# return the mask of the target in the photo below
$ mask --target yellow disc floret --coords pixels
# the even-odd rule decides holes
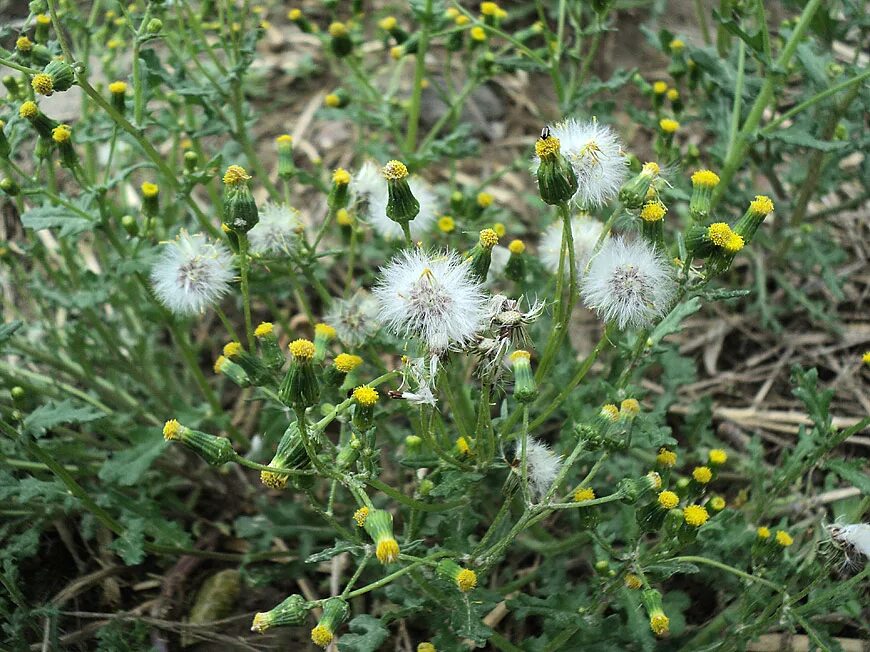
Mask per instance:
[[[684,49],[685,45],[684,41],[680,39],[673,39],[669,44],[669,48],[671,52],[675,54],[680,52]]]
[[[660,130],[667,134],[672,134],[676,132],[680,127],[680,123],[673,119],[668,118],[664,118],[659,121]]]
[[[482,15],[486,16],[490,16],[494,17],[498,14],[499,8],[498,4],[495,2],[482,2],[480,5],[480,11]]]
[[[328,646],[333,639],[333,633],[323,625],[316,625],[311,631],[311,640],[320,647],[324,648]]]
[[[376,548],[376,556],[381,563],[391,563],[397,560],[400,552],[399,546],[395,539],[391,537],[389,537],[378,541]]]
[[[530,360],[531,354],[526,350],[517,350],[510,354],[509,360],[512,364],[518,360]]]
[[[52,77],[50,75],[43,73],[38,73],[32,78],[31,85],[34,91],[38,94],[48,96],[52,94],[54,89]]]
[[[662,95],[667,92],[668,86],[665,81],[655,81],[652,86],[653,92],[658,95]]]
[[[707,231],[708,238],[717,246],[724,248],[734,234],[734,233],[728,224],[724,222],[717,222],[708,226]]]
[[[215,361],[213,366],[213,370],[215,374],[220,374],[223,366],[227,359],[224,355],[220,355]]]
[[[166,421],[163,430],[164,439],[168,441],[175,440],[180,438],[180,433],[183,427],[177,419],[171,419]]]
[[[297,8],[292,8],[294,9],[289,10],[287,16],[289,20],[293,21],[297,21],[302,18],[302,14],[301,10]]]
[[[664,448],[660,448],[656,458],[656,461],[660,466],[669,468],[675,466],[677,462],[677,456],[675,452]]]
[[[397,24],[397,19],[393,16],[387,16],[379,21],[378,26],[382,29],[386,31],[390,31],[396,28]]]
[[[776,543],[783,547],[787,547],[792,545],[794,541],[792,537],[786,532],[782,530],[777,530],[775,537]]]
[[[254,332],[255,337],[259,338],[267,336],[273,333],[273,324],[270,322],[261,322],[256,328]]]
[[[443,216],[438,219],[437,225],[440,231],[444,233],[449,233],[455,230],[455,223],[454,219],[450,216]]]
[[[460,436],[456,441],[456,445],[457,449],[461,455],[467,455],[471,453],[469,444],[467,440],[464,436]]]
[[[518,239],[515,239],[510,242],[508,246],[510,253],[517,255],[524,253],[526,247],[523,241]]]
[[[676,102],[680,97],[679,91],[674,88],[669,88],[666,94],[667,98],[672,102]]]
[[[480,246],[486,249],[492,249],[498,242],[498,234],[492,229],[488,228],[480,231],[479,238]]]
[[[695,481],[701,484],[705,484],[709,483],[712,479],[712,472],[710,468],[706,466],[698,466],[693,469],[692,475]]]
[[[755,213],[762,215],[766,215],[774,210],[774,205],[772,201],[769,197],[762,195],[757,195],[754,200],[750,204],[750,210]]]
[[[475,26],[470,31],[470,35],[472,39],[477,42],[484,42],[486,39],[486,32],[483,27],[479,26]]]
[[[603,417],[611,421],[617,421],[619,417],[619,408],[614,404],[606,404],[601,408],[600,413]]]
[[[656,613],[650,617],[650,628],[656,636],[666,636],[669,632],[669,618],[663,613]]]
[[[19,116],[24,119],[34,119],[39,113],[39,109],[37,104],[33,101],[26,101],[20,106],[19,111]]]
[[[691,181],[693,185],[698,186],[713,188],[719,184],[720,178],[717,174],[707,169],[702,169],[693,173],[691,177]]]
[[[251,179],[251,177],[244,168],[238,165],[230,165],[227,169],[223,177],[223,183],[227,185],[237,185],[245,182]]]
[[[679,503],[679,497],[674,491],[665,490],[660,493],[657,499],[659,504],[664,508],[669,510],[675,508]]]
[[[707,511],[703,506],[695,505],[690,505],[685,508],[683,512],[685,523],[693,527],[699,527],[706,523],[709,518],[709,515]]]
[[[479,192],[476,198],[476,201],[479,207],[486,208],[492,204],[494,199],[493,195],[489,193],[485,192]]]
[[[223,348],[223,355],[227,357],[227,358],[231,358],[237,355],[242,351],[242,347],[240,343],[236,341],[233,341],[226,344]]]
[[[348,185],[351,180],[351,176],[348,171],[342,168],[337,168],[333,174],[332,180],[334,184],[339,185]]]
[[[503,237],[506,233],[506,228],[504,224],[500,222],[492,224],[492,230],[497,234],[499,238]]]
[[[369,407],[374,405],[378,401],[379,395],[375,389],[364,385],[354,389],[352,395],[355,401],[362,406]]]
[[[363,360],[360,356],[346,353],[341,353],[335,357],[333,365],[337,371],[344,373],[349,373],[361,365]]]
[[[128,86],[126,82],[122,81],[116,81],[109,84],[108,88],[111,94],[116,95],[122,95],[126,93]]]
[[[353,518],[356,523],[358,527],[363,527],[367,518],[369,513],[369,509],[366,505],[356,510],[353,515]]]
[[[712,449],[708,455],[708,459],[711,464],[718,465],[722,465],[726,463],[728,458],[727,452],[722,449]]]
[[[293,137],[288,134],[282,134],[275,139],[277,144],[282,145],[292,145],[293,141]]]
[[[16,44],[16,49],[20,52],[24,53],[32,51],[33,44],[31,40],[25,35],[17,37]]]
[[[307,339],[297,339],[290,343],[288,347],[291,354],[296,358],[303,360],[310,360],[315,355],[315,347],[314,343]]]
[[[719,512],[726,508],[726,503],[725,499],[720,496],[715,496],[710,500],[709,504],[712,510]]]
[[[641,588],[643,584],[639,576],[630,573],[625,576],[624,583],[626,587],[632,590],[637,590]]]
[[[758,538],[763,540],[767,540],[771,537],[771,532],[769,528],[765,526],[761,526],[756,529],[756,534]]]
[[[633,417],[640,413],[640,404],[635,398],[629,398],[622,401],[620,405],[620,412],[624,415]]]
[[[409,173],[405,164],[395,159],[388,162],[382,169],[382,174],[385,179],[395,181],[403,179],[407,177]]]
[[[325,106],[332,108],[336,108],[340,107],[341,103],[341,99],[339,95],[334,93],[329,93],[324,98],[324,102]]]
[[[56,127],[52,130],[52,137],[53,141],[59,144],[65,143],[70,141],[71,135],[71,128],[67,125],[63,124]]]
[[[640,212],[640,218],[647,222],[655,222],[663,219],[668,210],[663,203],[657,201],[655,202],[651,202],[644,204]]]
[[[659,175],[661,170],[659,165],[655,162],[646,162],[642,167],[641,171],[641,175],[651,177],[655,177]]]
[[[334,22],[329,25],[328,30],[330,35],[334,38],[339,38],[347,36],[347,28],[345,24],[341,22]]]
[[[537,139],[535,143],[535,153],[540,158],[546,158],[556,156],[560,151],[560,143],[559,139],[553,136],[547,136],[549,137]]]
[[[144,182],[141,186],[141,190],[143,197],[150,198],[156,197],[159,193],[159,189],[158,185],[150,182]]]
[[[283,474],[270,471],[261,471],[260,478],[261,482],[263,485],[273,489],[281,490],[286,488],[289,478],[288,474]]]
[[[744,246],[745,242],[743,237],[736,233],[732,233],[727,239],[723,247],[727,253],[738,253]]]
[[[473,570],[467,569],[463,569],[456,575],[456,583],[461,592],[467,592],[475,588],[477,584],[477,575]]]
[[[596,497],[595,493],[593,489],[589,487],[584,487],[576,490],[573,496],[574,501],[579,503],[595,499]]]
[[[339,225],[347,227],[353,225],[353,219],[350,214],[345,208],[340,208],[336,213],[336,220]]]
[[[417,649],[416,647],[416,652],[437,652],[436,646],[430,642],[426,641],[418,644]]]
[[[331,339],[336,336],[336,332],[335,328],[327,324],[323,323],[319,323],[315,325],[314,331],[316,336],[323,337]]]

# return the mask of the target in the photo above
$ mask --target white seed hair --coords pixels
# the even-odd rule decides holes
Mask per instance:
[[[545,496],[559,472],[562,465],[562,460],[560,456],[552,451],[546,443],[531,437],[527,440],[526,460],[529,484],[533,495],[538,501]],[[519,459],[521,455],[521,443],[518,443],[516,454]]]
[[[629,327],[641,328],[649,326],[669,309],[677,288],[670,264],[657,250],[641,239],[629,241],[621,237],[608,239],[591,262],[589,269],[582,282],[581,293],[586,306],[596,311],[598,317],[607,322],[616,322],[620,330]]]
[[[582,207],[595,208],[603,205],[615,197],[628,175],[628,162],[620,138],[612,128],[595,120],[580,122],[572,117],[561,122],[549,126],[550,134],[559,139],[561,153],[572,166],[578,181],[578,190],[571,199]],[[536,173],[539,160],[536,156],[532,167]]]
[[[603,224],[597,220],[584,213],[571,218],[571,226],[575,255],[575,269],[577,280],[581,279],[603,229]],[[546,270],[553,274],[558,272],[560,254],[562,239],[563,225],[561,220],[557,220],[550,225],[541,236],[538,247],[539,256],[542,264]],[[566,257],[564,274],[568,274],[569,264]]]
[[[267,202],[259,211],[259,221],[247,234],[250,244],[250,250],[255,255],[278,254],[287,254],[297,249],[300,241],[298,231],[301,224],[298,211],[282,203]]]
[[[228,292],[235,273],[232,254],[222,243],[210,243],[203,234],[190,235],[183,230],[175,240],[163,244],[161,255],[152,268],[150,276],[153,288],[161,303],[174,313],[181,315],[195,315],[203,312],[206,307],[215,303]]]
[[[486,285],[489,286],[497,282],[503,275],[509,261],[511,254],[508,248],[500,245],[495,245],[491,251],[491,261],[486,280]]]
[[[336,329],[337,338],[348,347],[356,347],[362,344],[370,337],[376,333],[380,326],[377,301],[366,290],[359,290],[347,299],[337,299],[332,302],[330,309],[325,318],[325,322]]]
[[[405,250],[392,259],[381,271],[381,277],[373,292],[380,306],[379,319],[396,334],[402,336],[414,336],[425,342],[433,353],[441,353],[449,349],[462,348],[487,324],[487,297],[482,288],[472,275],[470,266],[453,252],[436,252],[421,250]]]
[[[831,537],[836,543],[847,546],[855,550],[865,557],[870,559],[870,524],[860,523],[854,524],[833,524],[826,526]]]
[[[356,207],[359,218],[372,226],[377,233],[387,240],[400,240],[404,238],[404,233],[400,225],[389,218],[386,214],[388,195],[387,183],[377,166],[367,160],[352,179],[351,188],[353,203]],[[418,177],[411,177],[408,182],[412,193],[420,205],[420,212],[409,224],[412,237],[416,240],[432,229],[438,213],[438,202],[437,197],[428,184]]]

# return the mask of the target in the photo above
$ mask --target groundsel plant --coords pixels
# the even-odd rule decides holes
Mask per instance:
[[[834,415],[833,392],[817,371],[794,366],[788,383],[767,376],[749,408],[724,407],[692,356],[703,346],[704,369],[751,360],[761,374],[786,372],[748,320],[780,333],[791,314],[803,325],[820,317],[830,296],[842,297],[858,315],[862,291],[843,291],[841,262],[854,255],[815,235],[862,199],[848,170],[862,155],[867,73],[861,56],[819,55],[833,39],[852,43],[862,17],[852,3],[803,2],[801,15],[772,26],[762,3],[732,3],[711,17],[698,2],[698,40],[656,30],[657,8],[640,28],[656,51],[657,75],[616,71],[608,80],[595,77],[601,42],[628,50],[617,19],[624,3],[360,2],[284,3],[31,0],[0,33],[0,161],[4,240],[0,245],[0,286],[3,292],[0,438],[0,609],[9,649],[175,650],[201,641],[217,649],[465,650],[740,650],[760,637],[799,634],[820,650],[869,635],[859,600],[870,576],[866,470],[851,448],[870,420]],[[503,138],[495,114],[471,123],[494,89],[508,97]],[[697,337],[691,329],[713,321],[738,328]],[[729,367],[723,372],[734,401],[745,376]],[[837,371],[866,373],[869,354]],[[824,285],[825,300],[804,295]]]

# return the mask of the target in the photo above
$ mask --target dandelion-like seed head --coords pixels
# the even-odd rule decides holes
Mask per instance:
[[[669,510],[675,508],[679,503],[679,496],[673,491],[666,490],[659,493],[657,500],[660,506]]]
[[[556,140],[562,154],[572,166],[578,182],[578,189],[573,198],[580,206],[597,207],[603,205],[615,196],[626,179],[628,172],[627,162],[621,140],[611,128],[594,120],[583,123],[571,118],[549,127],[550,137]],[[540,138],[536,143],[536,151],[542,141]]]
[[[581,278],[603,229],[602,223],[588,216],[581,215],[571,218],[571,225],[575,254],[575,269],[578,280]],[[541,237],[538,247],[541,262],[545,269],[551,273],[556,274],[558,270],[563,227],[562,222],[557,220],[546,229]]]
[[[687,524],[693,527],[699,527],[706,523],[709,518],[709,515],[707,511],[703,506],[695,505],[689,505],[683,510],[684,519]]]
[[[301,222],[298,211],[282,203],[267,202],[259,211],[259,221],[247,234],[250,244],[251,253],[258,255],[277,254],[288,254],[296,250],[299,245],[299,233],[301,226]]]
[[[378,310],[377,301],[366,292],[360,291],[346,299],[333,301],[330,311],[326,316],[326,321],[335,328],[339,340],[349,347],[359,346],[375,333],[379,327]]]
[[[479,283],[472,274],[470,266],[466,265],[458,255],[448,252],[438,253],[421,250],[405,251],[394,258],[381,272],[381,277],[373,292],[379,304],[381,318],[394,333],[404,336],[413,335],[424,341],[433,352],[442,352],[450,348],[462,347],[469,343],[485,325],[487,316],[486,297]]]
[[[464,568],[457,574],[456,583],[461,592],[467,592],[475,588],[477,584],[477,574],[472,570]]]
[[[157,297],[171,312],[182,315],[200,314],[205,308],[215,303],[229,291],[231,282],[235,275],[231,252],[221,243],[209,243],[203,234],[190,235],[183,231],[175,240],[162,245],[162,253],[152,268],[150,278]]]
[[[530,488],[537,499],[541,499],[547,492],[555,479],[561,467],[562,463],[560,456],[552,451],[548,445],[534,438],[528,438],[526,450],[526,458]]]
[[[378,401],[379,395],[376,390],[368,386],[360,386],[353,390],[353,397],[356,402],[361,405],[367,407],[373,406]]]

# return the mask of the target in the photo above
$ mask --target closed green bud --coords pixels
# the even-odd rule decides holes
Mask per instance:
[[[341,446],[336,457],[336,464],[339,469],[346,470],[352,467],[359,457],[363,443],[353,432],[348,442]]]
[[[146,33],[150,35],[156,35],[162,30],[163,26],[163,22],[158,18],[153,18],[146,24]]]
[[[537,171],[537,179],[540,196],[545,203],[552,205],[557,205],[569,201],[577,191],[578,183],[576,175],[572,167],[561,154],[560,147],[560,142],[556,137],[549,135],[549,130],[545,129],[542,137],[537,140],[535,146],[535,152],[540,160]]]
[[[349,608],[345,600],[339,597],[333,597],[324,601],[322,605],[323,613],[318,623],[311,631],[311,640],[317,645],[324,648],[328,646],[333,640],[335,632],[348,616]]]
[[[30,52],[31,63],[37,66],[43,67],[49,64],[52,60],[54,55],[51,50],[42,44],[34,44]]]
[[[297,594],[293,594],[269,611],[256,613],[250,630],[261,634],[273,627],[302,624],[313,605],[302,596]]]
[[[137,236],[139,232],[138,225],[135,218],[131,215],[128,214],[123,216],[120,221],[121,225],[124,230],[129,236],[133,237]]]
[[[51,155],[53,147],[53,142],[51,138],[39,136],[34,149],[34,156],[40,160],[47,160]]]
[[[173,419],[166,422],[163,429],[163,433],[165,441],[180,441],[188,448],[196,453],[209,464],[215,466],[220,466],[234,459],[235,453],[229,439],[212,435],[185,427]]]
[[[288,134],[282,134],[276,138],[276,145],[278,156],[278,174],[280,178],[288,180],[292,178],[296,173],[296,169],[293,157],[293,138]]]
[[[13,402],[18,403],[22,402],[26,395],[26,391],[23,387],[19,386],[13,386],[10,391],[10,397],[12,398]]]
[[[229,165],[223,177],[224,188],[223,203],[223,222],[233,230],[239,233],[246,233],[258,223],[259,219],[257,207],[249,187],[248,182],[251,178],[247,173],[245,169],[237,165]]]
[[[350,94],[344,88],[338,88],[325,96],[324,101],[325,106],[332,108],[343,108],[350,104],[351,100]]]
[[[319,384],[312,363],[315,352],[315,344],[309,340],[303,339],[298,339],[290,343],[289,348],[291,355],[290,365],[279,389],[278,396],[283,403],[298,411],[303,410],[315,404],[319,398],[320,392]]]
[[[65,62],[60,60],[54,60],[47,64],[42,72],[50,77],[53,85],[53,90],[62,92],[68,90],[73,84],[75,80],[75,73],[71,66]]]
[[[285,362],[285,356],[281,350],[276,336],[274,332],[273,324],[269,322],[262,322],[255,328],[254,335],[258,342],[261,355],[266,365],[269,369],[277,371],[281,369]]]
[[[293,421],[286,429],[280,441],[275,454],[268,466],[277,469],[293,470],[305,468],[310,464],[310,460],[304,448],[298,423]],[[276,472],[262,470],[260,476],[261,484],[274,489],[285,489],[290,476]]]
[[[185,170],[189,173],[193,172],[197,169],[199,161],[199,157],[197,153],[193,151],[185,151],[183,158],[183,162]]]
[[[330,49],[337,57],[341,58],[345,57],[351,53],[353,49],[353,43],[346,25],[340,22],[333,22],[328,29],[330,36]]]
[[[8,159],[11,152],[11,147],[5,134],[4,127],[5,129],[5,122],[0,119],[0,158],[4,159]]]
[[[312,33],[316,30],[312,23],[303,15],[300,9],[295,8],[288,11],[288,19],[296,25],[304,33]]]
[[[491,264],[491,253],[493,248],[498,242],[498,236],[493,229],[487,228],[480,231],[478,244],[468,253],[468,257],[472,274],[482,283],[486,278]]]
[[[406,230],[408,223],[416,217],[420,210],[419,201],[414,197],[408,182],[408,169],[403,163],[397,160],[390,160],[382,170],[382,174],[387,181],[388,189],[388,201],[386,213],[389,218],[403,226]]]
[[[0,182],[0,188],[6,195],[11,196],[16,196],[20,194],[20,186],[12,179],[8,177],[4,177]]]
[[[332,186],[327,199],[327,204],[332,211],[337,211],[347,207],[349,196],[349,184],[351,180],[350,174],[344,168],[339,168],[334,171],[332,179]]]
[[[36,102],[29,100],[21,104],[19,108],[19,116],[29,121],[38,134],[44,138],[51,139],[53,129],[58,126],[58,123],[41,112]]]
[[[49,39],[49,32],[51,24],[51,19],[49,15],[42,13],[36,14],[35,22],[36,26],[34,39],[36,42],[45,45]]]
[[[711,199],[713,191],[718,185],[720,180],[718,175],[710,170],[703,169],[697,171],[692,174],[691,178],[693,189],[689,207],[689,212],[692,219],[699,222],[703,222],[710,218]]]
[[[619,191],[619,199],[625,207],[633,210],[641,208],[646,199],[647,193],[653,181],[658,177],[660,170],[659,165],[653,162],[648,162],[643,165],[640,173],[625,183]]]
[[[521,403],[529,403],[535,400],[538,395],[538,391],[530,363],[530,352],[523,350],[516,350],[508,357],[513,370],[515,380],[514,389],[514,398]]]
[[[369,386],[364,385],[354,389],[352,396],[355,405],[354,410],[353,423],[355,428],[361,432],[365,432],[372,427],[374,407],[379,399],[379,395],[377,391]]]

